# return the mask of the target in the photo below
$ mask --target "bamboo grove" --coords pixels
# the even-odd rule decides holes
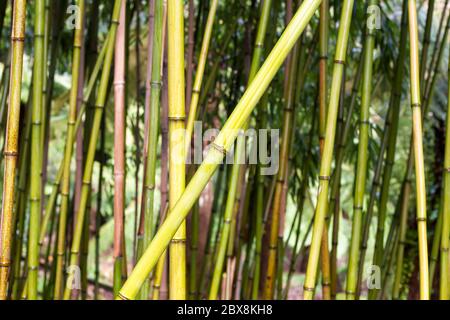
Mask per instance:
[[[381,300],[450,299],[450,63],[449,56],[450,4],[448,0],[244,0],[4,0],[0,1],[0,119],[1,177],[0,300],[203,300],[297,300]]]

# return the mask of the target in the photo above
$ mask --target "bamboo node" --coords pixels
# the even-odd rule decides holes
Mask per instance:
[[[10,264],[10,262],[0,262],[0,268],[9,268]]]
[[[427,218],[425,217],[417,217],[416,220],[418,222],[426,222],[427,220]]]
[[[449,248],[447,247],[445,248],[441,248],[441,251],[444,252],[448,252],[449,250]]]
[[[334,61],[335,64],[340,64],[345,65],[345,61],[336,59]]]
[[[187,118],[184,116],[170,116],[168,117],[169,121],[183,121]]]
[[[330,176],[319,176],[319,180],[326,181],[330,181],[331,177],[330,179]]]
[[[446,173],[450,173],[450,167],[446,168],[444,168],[444,170]]]
[[[192,92],[198,94],[200,94],[200,90],[198,89],[192,89]]]
[[[357,210],[361,210],[362,212],[363,208],[364,207],[357,205],[356,205],[352,207],[354,208],[352,209]]]
[[[304,291],[313,292],[314,292],[314,288],[309,287],[305,285],[303,288],[304,288]]]
[[[231,219],[226,219],[224,222],[224,224],[230,224],[232,222]]]
[[[263,43],[259,42],[257,43],[255,43],[255,47],[257,48],[261,48],[262,50],[263,46]]]
[[[25,37],[21,37],[13,36],[11,38],[12,42],[18,41],[19,42],[23,42],[25,41]]]
[[[99,109],[103,109],[104,106],[102,105],[94,105],[93,108]]]
[[[421,104],[419,103],[414,103],[410,105],[412,106],[410,107],[415,108],[421,108]]]
[[[211,145],[211,147],[215,149],[221,153],[225,156],[227,156],[227,151],[224,147],[219,145],[214,142],[212,142]]]
[[[366,120],[360,120],[359,123],[361,125],[370,125],[370,121]]]
[[[18,152],[12,151],[4,151],[4,156],[7,157],[16,157],[18,156]]]
[[[151,87],[156,88],[158,89],[162,87],[162,82],[160,81],[151,81],[150,84]]]
[[[171,243],[175,244],[178,243],[186,243],[186,239],[173,239],[172,238]]]
[[[319,56],[319,59],[322,60],[328,60],[328,55],[323,55]]]
[[[92,185],[91,184],[91,182],[90,181],[86,182],[88,181],[83,181],[82,184],[88,186]]]
[[[270,245],[269,248],[269,250],[277,250],[277,246],[275,245],[276,246]]]
[[[125,296],[120,292],[119,292],[117,296],[122,300],[131,300]]]

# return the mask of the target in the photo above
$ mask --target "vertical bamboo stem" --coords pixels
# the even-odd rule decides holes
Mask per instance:
[[[413,124],[414,159],[416,178],[416,215],[418,232],[419,252],[420,282],[420,298],[423,300],[429,300],[429,285],[428,262],[427,231],[426,200],[424,165],[422,137],[421,93],[420,88],[419,46],[417,12],[415,0],[409,0],[408,4],[410,43],[411,101]]]
[[[311,248],[308,262],[304,287],[304,299],[309,300],[313,299],[320,248],[325,222],[325,218],[327,210],[328,194],[332,157],[334,145],[337,115],[343,74],[347,48],[349,31],[350,27],[354,1],[352,0],[345,0],[343,4],[335,58],[327,119],[326,134],[323,155],[321,161],[319,181],[319,191],[311,243]]]
[[[178,200],[185,190],[185,120],[185,93],[184,48],[184,9],[182,0],[168,1],[168,86],[169,110],[169,209],[173,209]],[[171,241],[170,249],[169,282],[170,286],[169,289],[170,299],[186,299],[186,225],[183,221],[181,225]]]

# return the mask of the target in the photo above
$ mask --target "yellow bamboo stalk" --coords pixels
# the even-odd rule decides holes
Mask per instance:
[[[168,2],[168,71],[169,141],[169,209],[173,209],[185,189],[185,90],[184,67],[184,33],[183,0],[173,0]],[[171,241],[169,252],[169,295],[171,300],[181,300],[186,298],[186,225],[184,220]]]
[[[428,248],[427,245],[427,227],[426,204],[425,176],[424,171],[424,163],[422,135],[422,124],[420,86],[419,48],[418,23],[416,4],[416,0],[409,0],[408,4],[410,43],[410,66],[411,88],[411,100],[413,128],[414,157],[416,180],[416,215],[418,232],[419,254],[420,286],[420,300],[429,300]]]
[[[9,108],[7,118],[6,138],[4,150],[4,171],[2,212],[1,229],[1,239],[0,243],[1,247],[0,256],[0,300],[5,300],[7,296],[8,284],[8,277],[10,265],[11,248],[12,228],[14,201],[15,177],[18,149],[19,122],[20,118],[21,90],[24,44],[26,13],[26,0],[14,0],[12,31],[11,37],[12,59],[11,66],[10,95]]]

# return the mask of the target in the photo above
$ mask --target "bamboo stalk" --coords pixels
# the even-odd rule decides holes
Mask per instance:
[[[45,0],[36,0],[35,5],[34,39],[35,57],[33,69],[33,87],[32,102],[31,145],[30,190],[30,214],[28,244],[28,260],[27,299],[32,300],[37,300],[38,269],[39,267],[39,251],[38,247],[39,229],[39,225],[41,210],[41,191],[42,153],[41,128],[42,122],[41,118],[42,110],[42,94],[44,74],[44,61],[46,61],[44,54],[45,4]]]
[[[325,218],[327,209],[328,195],[332,156],[334,145],[336,122],[341,86],[348,41],[348,36],[351,23],[351,18],[354,0],[346,0],[343,4],[336,51],[330,96],[329,108],[328,109],[326,133],[323,156],[321,160],[319,183],[319,192],[313,229],[310,253],[308,260],[304,289],[304,299],[309,300],[313,299],[320,248],[325,222]]]
[[[366,34],[366,40],[364,58],[363,78],[362,87],[362,98],[360,114],[359,130],[358,158],[357,162],[353,212],[352,231],[349,257],[348,266],[347,277],[346,296],[347,300],[351,300],[355,299],[356,287],[357,283],[359,248],[361,240],[364,198],[366,186],[366,182],[368,157],[369,130],[370,124],[369,120],[372,91],[373,59],[375,43],[375,30],[367,25]],[[378,0],[370,0],[367,6],[378,6]]]
[[[266,277],[265,282],[264,299],[268,300],[273,298],[276,266],[277,246],[280,221],[280,208],[283,196],[283,188],[288,170],[288,159],[290,151],[292,133],[294,129],[295,97],[295,89],[299,57],[301,50],[298,42],[293,50],[290,61],[289,68],[289,75],[285,92],[285,103],[283,115],[283,121],[280,154],[280,159],[273,203],[273,209],[270,233],[269,252]]]
[[[151,94],[149,117],[149,125],[147,141],[147,155],[145,167],[146,168],[144,186],[142,193],[142,202],[141,207],[145,213],[144,222],[143,246],[137,256],[138,260],[142,254],[142,249],[149,244],[153,236],[154,208],[154,198],[156,167],[159,124],[160,113],[159,115],[161,87],[162,86],[161,77],[162,60],[164,47],[163,45],[165,22],[165,13],[162,0],[156,0],[155,4],[154,19],[153,51],[152,56]],[[144,291],[145,285],[142,294],[142,298],[146,299],[148,296],[148,287]]]
[[[85,0],[79,0],[78,4],[80,7],[80,20],[78,25],[75,30],[73,46],[72,73],[72,86],[70,96],[68,117],[67,126],[66,143],[64,157],[64,161],[61,180],[61,204],[59,220],[58,245],[56,269],[55,290],[54,295],[55,299],[61,299],[62,291],[64,280],[64,259],[66,240],[65,236],[67,223],[67,217],[69,208],[70,174],[70,167],[73,149],[73,144],[75,135],[74,130],[77,114],[76,108],[77,103],[79,72],[79,68],[81,57],[81,48],[83,40],[83,31],[82,27],[84,18],[84,13]]]
[[[429,300],[429,285],[428,262],[426,202],[426,196],[422,136],[421,94],[420,87],[419,47],[418,34],[418,27],[416,5],[416,0],[408,0],[409,27],[410,37],[410,55],[411,89],[411,104],[413,115],[413,126],[414,158],[416,178],[416,209],[419,247],[420,285],[420,298],[423,300]]]
[[[173,209],[185,189],[185,131],[185,100],[184,49],[184,31],[183,0],[168,1],[168,73],[169,125],[169,210]],[[169,289],[170,299],[185,299],[186,294],[186,225],[183,221],[171,241],[169,253],[170,258],[169,271]]]
[[[446,119],[446,140],[445,149],[444,172],[444,189],[443,193],[444,197],[443,202],[443,213],[442,230],[441,243],[440,274],[440,292],[439,296],[441,300],[446,300],[450,299],[449,284],[449,277],[448,273],[449,269],[449,248],[450,226],[450,81],[449,81],[447,118]],[[448,73],[450,76],[450,63],[449,61]]]
[[[205,159],[188,185],[184,193],[169,213],[168,217],[159,229],[153,240],[147,248],[142,258],[137,264],[119,293],[117,299],[133,299],[149,272],[153,269],[164,250],[194,204],[226,153],[230,148],[237,135],[236,129],[242,128],[259,100],[267,88],[286,57],[303,31],[321,2],[321,0],[304,1],[282,35],[250,85],[214,142]]]
[[[120,11],[121,0],[115,0],[110,29],[110,40],[108,43],[98,93],[96,100],[95,107],[92,130],[89,142],[89,144],[83,176],[83,184],[79,210],[77,217],[76,226],[72,242],[70,258],[70,265],[78,266],[78,257],[87,205],[93,168],[96,145],[99,134],[101,121],[107,95],[107,90],[113,56],[117,28]],[[67,300],[70,298],[71,290],[70,288],[66,287],[64,291],[64,299]]]
[[[119,24],[117,30],[115,46],[114,75],[114,142],[114,243],[113,247],[114,265],[114,280],[113,287],[116,295],[121,286],[121,277],[123,265],[122,242],[124,230],[124,219],[125,171],[125,94],[126,87],[125,72],[125,58],[126,8],[127,0],[122,0],[120,12]]]
[[[203,77],[207,60],[210,42],[211,42],[211,37],[218,4],[218,0],[211,0],[210,7],[206,24],[204,32],[201,49],[195,76],[194,85],[192,89],[192,94],[190,102],[188,120],[187,118],[186,127],[185,150],[187,153],[190,148],[191,144],[191,139],[193,131],[195,119],[196,119],[199,100],[200,91],[202,86]]]

